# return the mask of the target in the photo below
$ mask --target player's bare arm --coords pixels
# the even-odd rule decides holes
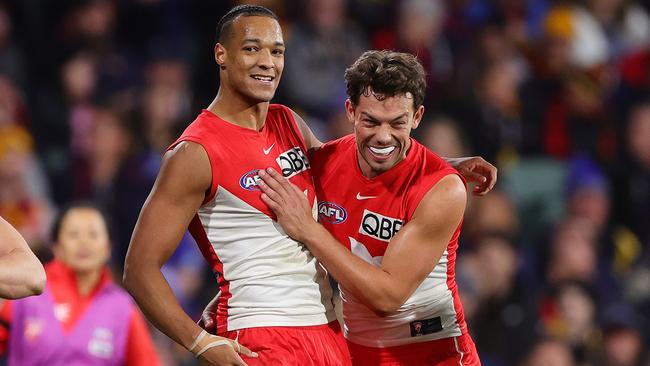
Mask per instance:
[[[41,294],[45,286],[46,279],[46,275],[43,267],[20,234],[6,221],[0,217],[0,298],[11,299],[16,299]]]
[[[314,220],[311,214],[311,207],[300,190],[271,168],[264,172],[260,171],[262,195],[263,200],[272,208],[284,230],[296,240],[303,242],[344,288],[369,307],[378,312],[389,312],[398,309],[409,297],[432,270],[440,258],[462,218],[467,198],[464,185],[458,176],[450,175],[443,178],[426,194],[416,209],[412,218],[389,243],[380,268],[373,266],[353,254],[342,245],[321,225]]]
[[[473,194],[478,196],[482,196],[490,192],[496,183],[497,181],[497,168],[492,164],[481,157],[475,156],[473,157],[449,158],[444,158],[444,160],[457,170],[469,183],[476,183],[472,190]]]
[[[135,227],[125,262],[124,285],[135,299],[147,317],[155,326],[184,347],[196,354],[211,341],[223,341],[230,342],[231,347],[227,344],[207,349],[200,357],[203,364],[214,365],[246,365],[235,351],[240,349],[242,354],[251,355],[251,350],[232,342],[212,336],[205,337],[196,345],[202,330],[181,308],[169,285],[161,273],[161,268],[177,247],[189,224],[204,199],[211,182],[211,170],[207,153],[200,145],[189,142],[182,142],[175,148],[165,154],[159,174],[152,190],[143,207]]]

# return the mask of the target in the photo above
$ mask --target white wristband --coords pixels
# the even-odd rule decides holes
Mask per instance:
[[[188,350],[192,353],[194,349],[198,344],[208,333],[204,330],[202,329],[198,336],[195,338],[192,344],[189,348]]]

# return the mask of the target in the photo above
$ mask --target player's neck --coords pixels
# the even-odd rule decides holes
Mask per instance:
[[[207,109],[222,119],[226,121],[248,129],[259,131],[264,125],[268,111],[269,102],[255,103],[248,102],[239,97],[232,95],[222,88],[220,88],[219,92]]]

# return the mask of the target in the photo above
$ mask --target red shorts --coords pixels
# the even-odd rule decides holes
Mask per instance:
[[[236,331],[229,331],[219,335],[235,340],[239,332],[238,341],[242,344],[258,354],[258,358],[252,358],[241,355],[242,359],[250,366],[259,365],[283,365],[292,366],[296,365],[315,366],[351,366],[351,360],[349,352],[338,321],[316,326],[294,327],[269,327],[249,328]]]
[[[408,344],[406,345],[382,348],[367,347],[348,342],[349,349],[352,356],[352,362],[354,366],[420,366],[424,365],[435,366],[480,366],[480,361],[474,343],[468,333],[461,336],[441,339],[428,342]]]

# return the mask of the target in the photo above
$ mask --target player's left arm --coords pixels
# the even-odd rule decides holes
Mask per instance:
[[[260,186],[263,192],[262,199],[272,208],[284,230],[294,239],[304,243],[335,279],[349,292],[374,311],[381,313],[397,310],[405,302],[433,269],[440,259],[463,216],[467,198],[465,187],[460,178],[453,174],[444,177],[426,193],[416,209],[411,219],[390,241],[380,267],[376,267],[353,254],[342,245],[321,225],[313,219],[308,201],[296,186],[290,183],[274,170],[259,173],[262,179]]]
[[[307,147],[308,151],[319,149],[322,144],[322,142],[316,137],[311,129],[307,124],[297,113],[292,110],[292,114],[301,133]]]
[[[497,168],[492,164],[481,157],[475,156],[473,157],[449,158],[443,158],[446,162],[456,169],[468,182],[477,184],[473,189],[473,195],[484,195],[491,191],[497,181]]]

